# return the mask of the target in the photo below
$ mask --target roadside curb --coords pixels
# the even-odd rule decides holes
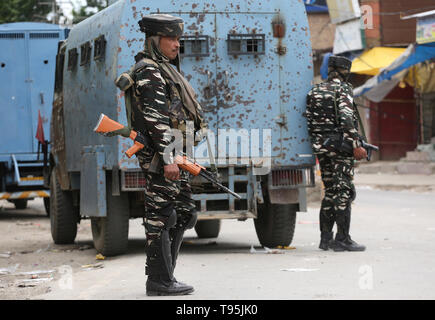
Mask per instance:
[[[385,190],[392,190],[396,191],[409,190],[420,192],[435,192],[435,175],[424,175],[414,174],[412,175],[408,174],[404,175],[398,174],[384,174],[376,173],[372,174],[362,173],[356,173],[354,178],[354,182],[355,186],[366,186],[378,189]]]

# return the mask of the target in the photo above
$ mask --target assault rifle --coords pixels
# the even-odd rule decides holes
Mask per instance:
[[[332,149],[335,151],[339,151],[344,152],[348,154],[353,155],[353,145],[350,143],[337,135],[338,136],[331,136],[326,139],[325,140],[323,144],[324,147],[328,149]],[[362,139],[360,139],[361,145],[366,151],[367,153],[367,161],[371,160],[372,151],[379,151],[379,147],[368,143],[366,142]]]
[[[232,195],[238,199],[242,197],[220,183],[216,177],[204,167],[190,159],[184,154],[175,156],[174,161],[177,164],[179,168],[190,173],[195,176],[201,176],[218,188]],[[108,136],[110,133],[123,131],[123,136],[127,137],[125,133],[129,129],[103,114],[101,114],[98,122],[94,130],[95,132]],[[134,154],[148,145],[152,146],[152,140],[147,136],[133,130],[131,130],[128,137],[133,140],[135,144],[125,152],[128,158],[131,158]],[[160,160],[158,157],[154,156],[153,161],[154,163],[154,159]]]
[[[372,151],[379,151],[379,147],[365,142],[364,140],[361,140],[361,145],[365,150],[366,148],[367,154],[367,161],[370,161],[371,159]]]

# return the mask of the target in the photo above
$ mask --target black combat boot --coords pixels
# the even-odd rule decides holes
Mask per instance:
[[[331,246],[335,252],[348,251],[365,251],[366,247],[357,243],[351,239],[350,235],[347,236],[347,237],[342,240],[337,240],[337,238]]]
[[[332,231],[334,223],[334,212],[331,206],[324,199],[322,202],[320,211],[319,216],[319,223],[321,234],[321,242],[320,240],[319,248],[326,251],[330,248],[331,243],[333,240],[333,233]]]
[[[182,295],[186,295],[194,291],[193,287],[176,281],[165,276],[153,276],[149,275],[147,280],[146,287],[146,294],[149,296],[169,296]]]
[[[333,240],[333,233],[331,232],[321,232],[321,240],[319,246],[320,249],[327,251],[330,247],[331,243]]]
[[[346,251],[365,251],[366,247],[364,245],[360,245],[351,239],[349,234],[350,224],[350,217],[351,209],[349,205],[344,214],[337,215],[337,232],[335,240],[331,245],[332,249],[337,252]]]

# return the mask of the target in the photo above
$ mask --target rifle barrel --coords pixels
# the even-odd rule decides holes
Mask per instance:
[[[219,188],[235,197],[240,200],[241,198],[241,196],[221,184],[208,175],[202,170],[201,169],[200,176],[201,176],[211,182]]]

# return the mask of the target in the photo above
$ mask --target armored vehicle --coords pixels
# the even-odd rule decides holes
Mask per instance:
[[[53,98],[55,64],[58,42],[66,38],[68,30],[52,24],[28,22],[1,24],[0,27],[0,91],[0,198],[13,202],[18,209],[26,208],[28,200],[38,197],[43,197],[47,213],[49,212],[49,193],[48,186],[44,186],[43,172],[44,168],[44,159],[48,159],[49,148],[45,139],[49,137],[49,121],[51,117]],[[35,138],[37,134],[39,141]]]
[[[196,147],[195,155],[207,168],[215,161],[221,182],[242,196],[241,201],[218,190],[204,180],[194,178],[192,185],[199,215],[195,229],[199,237],[218,237],[221,219],[253,220],[260,244],[270,247],[290,245],[293,237],[297,211],[306,211],[306,188],[314,184],[314,163],[304,118],[305,100],[313,75],[310,40],[306,13],[303,1],[274,0],[254,1],[221,1],[121,0],[73,27],[67,40],[58,47],[55,99],[51,121],[51,177],[52,235],[56,243],[74,242],[79,219],[90,218],[95,249],[105,255],[114,255],[124,253],[127,247],[129,219],[144,217],[144,186],[146,182],[135,157],[127,158],[124,153],[131,145],[131,141],[121,137],[105,137],[92,132],[101,112],[123,124],[127,124],[123,92],[115,87],[114,80],[135,63],[134,57],[144,46],[144,34],[139,31],[138,20],[145,14],[166,13],[182,17],[185,23],[185,33],[181,39],[181,69],[197,92],[210,128],[212,159],[203,142]]]

